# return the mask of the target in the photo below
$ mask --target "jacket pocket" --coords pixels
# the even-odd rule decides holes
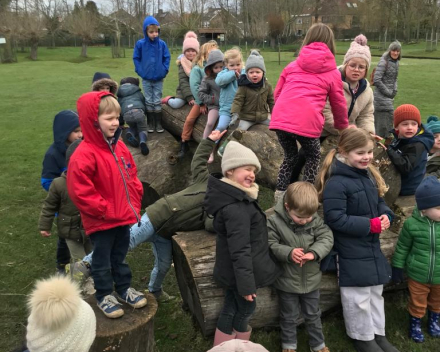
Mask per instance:
[[[78,241],[82,241],[81,224],[80,215],[74,216],[73,217],[61,215],[58,218],[58,235],[60,238]]]

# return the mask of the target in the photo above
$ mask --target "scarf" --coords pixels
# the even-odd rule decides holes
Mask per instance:
[[[258,198],[259,188],[258,184],[257,184],[254,182],[251,186],[250,188],[243,187],[243,186],[236,182],[232,180],[225,177],[224,177],[220,180],[245,192],[247,195],[253,199],[257,199]]]
[[[189,60],[184,56],[181,57],[180,62],[184,70],[184,71],[189,78],[190,74],[192,67],[192,62]]]
[[[251,88],[256,89],[262,87],[264,84],[265,78],[263,75],[263,77],[260,81],[256,83],[252,83],[248,78],[246,74],[242,74],[238,79],[238,86],[247,86]]]

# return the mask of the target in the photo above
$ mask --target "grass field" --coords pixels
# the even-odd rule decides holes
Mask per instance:
[[[132,51],[126,50],[126,59],[111,59],[110,48],[89,48],[89,59],[79,59],[79,48],[39,49],[39,60],[33,63],[25,58],[27,54],[18,53],[19,64],[0,65],[0,120],[3,132],[0,137],[0,165],[2,180],[0,187],[0,317],[0,352],[9,351],[24,341],[27,312],[25,302],[35,280],[53,274],[55,266],[56,237],[46,239],[39,236],[37,226],[41,203],[47,193],[39,186],[43,155],[52,141],[52,123],[54,115],[62,109],[75,109],[77,97],[90,89],[93,74],[97,71],[107,72],[118,81],[125,76],[135,75],[131,59]],[[399,89],[395,104],[412,103],[419,107],[424,117],[440,113],[440,107],[438,97],[439,61],[431,60],[403,59],[399,75]],[[157,351],[185,351],[200,352],[205,351],[212,345],[212,340],[203,338],[189,315],[180,308],[180,299],[172,303],[161,305],[155,320]],[[403,352],[440,351],[440,342],[430,338],[422,345],[411,344],[406,337],[408,319],[405,308],[406,296],[403,292],[386,295],[387,315],[387,329],[389,337]],[[128,260],[133,272],[135,287],[145,288],[152,266],[152,251],[148,245],[143,245],[128,255]],[[327,345],[333,351],[351,351],[351,345],[346,336],[340,311],[323,319]],[[274,86],[283,67],[293,59],[291,52],[281,52],[281,65],[278,65],[278,53],[265,52],[268,79]],[[268,332],[260,330],[254,333],[252,339],[262,344],[270,351],[279,351],[279,331]],[[165,82],[164,95],[174,94],[177,80],[176,66],[172,63],[170,73]],[[166,290],[173,294],[179,295],[173,271],[169,273],[165,283]],[[299,330],[299,351],[306,350],[307,338],[304,329]],[[272,193],[266,189],[263,193],[263,206],[267,209]],[[373,65],[377,64],[378,58],[374,57]],[[342,55],[336,58],[341,63]],[[173,63],[177,54],[173,54]]]

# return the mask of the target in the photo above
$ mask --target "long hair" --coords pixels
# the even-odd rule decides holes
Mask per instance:
[[[364,147],[371,142],[374,144],[374,138],[366,131],[362,129],[345,129],[340,136],[337,149],[332,149],[326,157],[321,167],[316,183],[319,198],[322,202],[322,196],[325,185],[331,174],[331,167],[335,157],[338,152],[348,153],[355,149]],[[378,191],[378,196],[383,197],[388,189],[379,171],[370,163],[368,169],[375,180]]]
[[[193,68],[197,65],[203,69],[205,61],[208,59],[209,52],[214,49],[218,49],[218,44],[214,41],[209,41],[201,46],[199,52],[193,61]]]
[[[334,34],[331,28],[326,25],[322,23],[316,23],[310,27],[305,36],[303,41],[302,46],[303,47],[310,44],[314,42],[321,42],[327,45],[327,46],[334,56],[336,53],[336,48]]]

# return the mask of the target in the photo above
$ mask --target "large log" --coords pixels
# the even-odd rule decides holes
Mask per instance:
[[[125,313],[121,318],[115,319],[108,319],[97,306],[96,299],[92,296],[86,300],[91,306],[95,313],[97,322],[96,337],[91,347],[90,352],[102,352],[106,351],[129,352],[137,351],[138,352],[155,352],[154,319],[158,307],[157,302],[152,294],[147,293],[147,306],[140,309],[134,309],[123,303],[123,308]]]

